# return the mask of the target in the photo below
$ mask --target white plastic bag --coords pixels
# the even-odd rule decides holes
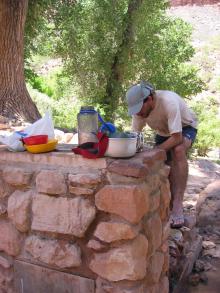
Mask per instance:
[[[48,112],[46,112],[44,116],[40,119],[35,122],[24,129],[23,131],[15,132],[11,135],[6,137],[0,136],[0,142],[4,144],[8,147],[9,150],[14,151],[24,151],[25,149],[22,142],[21,143],[21,138],[24,137],[36,135],[42,135],[40,134],[48,135],[48,139],[53,139],[55,135],[54,134],[54,127],[52,119]]]

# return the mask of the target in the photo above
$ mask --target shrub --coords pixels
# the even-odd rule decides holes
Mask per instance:
[[[207,100],[202,100],[198,102],[199,101],[194,101],[192,102],[192,106],[197,114],[199,121],[197,138],[194,144],[194,148],[199,156],[206,156],[209,150],[214,147],[219,147],[220,145],[220,119],[218,115],[218,105],[215,99],[216,98],[210,98]]]

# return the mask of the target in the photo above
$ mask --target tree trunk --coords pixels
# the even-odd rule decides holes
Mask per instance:
[[[22,118],[27,121],[32,122],[40,118],[40,114],[36,106],[31,99],[25,84],[24,73],[24,66],[23,49],[24,45],[23,41],[24,37],[24,28],[28,4],[28,0],[0,0],[0,115],[2,115],[11,118]]]
[[[106,89],[105,105],[103,105],[103,109],[107,105],[109,108],[108,115],[104,118],[114,121],[115,117],[115,113],[114,109],[116,109],[119,103],[118,94],[118,90],[121,86],[123,79],[123,65],[121,62],[121,57],[126,50],[129,55],[129,48],[132,41],[133,36],[132,23],[132,17],[135,12],[139,9],[143,1],[144,0],[130,0],[129,2],[127,14],[126,15],[124,21],[126,24],[122,38],[122,40],[117,52],[116,53],[113,60],[111,70],[111,74],[107,82]]]

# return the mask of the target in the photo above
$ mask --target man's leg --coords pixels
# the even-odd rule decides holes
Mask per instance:
[[[187,158],[186,154],[191,145],[191,140],[184,137],[183,143],[173,148],[172,153],[172,159],[170,163],[170,167],[171,167],[169,179],[170,183],[171,193],[172,199],[171,222],[171,226],[176,227],[180,227],[184,224],[183,209],[183,200],[184,192],[186,187],[188,175],[188,165]]]

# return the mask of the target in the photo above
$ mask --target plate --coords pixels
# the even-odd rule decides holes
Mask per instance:
[[[79,145],[75,144],[68,144],[62,143],[60,144],[61,143],[57,144],[56,149],[56,151],[65,152],[71,152],[73,148],[77,147]]]

